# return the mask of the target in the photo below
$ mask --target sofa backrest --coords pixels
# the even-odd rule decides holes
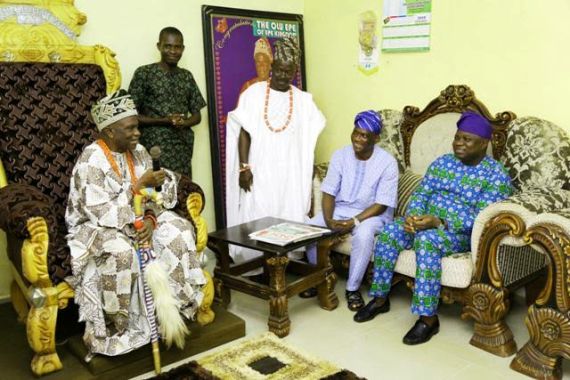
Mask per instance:
[[[404,154],[402,136],[400,132],[400,128],[403,116],[402,111],[387,109],[378,111],[382,121],[382,129],[379,138],[378,146],[382,148],[392,155],[398,162],[400,173],[402,173],[404,169]]]
[[[443,154],[452,152],[452,142],[457,129],[456,123],[462,112],[469,110],[479,113],[489,121],[493,128],[493,134],[489,149],[488,154],[497,159],[501,156],[505,149],[507,124],[516,118],[515,114],[511,112],[503,112],[493,117],[489,112],[486,106],[476,98],[474,92],[466,85],[450,85],[445,89],[422,110],[413,106],[404,107],[403,118],[400,128],[403,143],[405,167],[415,173],[423,175],[429,166],[435,159]]]
[[[383,121],[383,127],[378,145],[393,155],[398,162],[400,173],[398,196],[398,206],[396,210],[396,216],[404,215],[411,195],[421,180],[431,162],[443,154],[452,152],[452,142],[457,129],[456,123],[463,111],[470,110],[477,112],[487,118],[493,127],[493,137],[487,153],[495,158],[500,158],[505,150],[508,123],[517,118],[514,113],[506,111],[498,114],[493,118],[485,105],[476,98],[474,92],[466,85],[450,85],[445,89],[422,110],[413,106],[408,106],[404,108],[403,112],[394,110],[386,109],[378,111]],[[313,201],[311,211],[313,215],[319,212],[321,208],[320,185],[326,174],[328,163],[315,165],[313,188]]]
[[[452,144],[457,129],[456,124],[462,114],[455,112],[449,112],[435,115],[422,123],[418,127],[415,131],[410,147],[410,164],[409,168],[413,173],[424,174],[431,163],[440,156],[449,153],[453,153]],[[487,154],[493,156],[492,144],[488,144]]]
[[[456,123],[460,116],[460,113],[449,113],[437,114],[421,123],[415,131],[410,147],[410,162],[409,169],[415,173],[422,174],[426,172],[429,165],[438,157],[452,151],[452,144],[454,135],[456,131]]]
[[[570,190],[570,138],[566,132],[551,122],[534,117],[525,117],[514,120],[509,126],[505,153],[500,159],[508,170],[514,186],[517,190],[524,191],[543,188],[555,190],[559,189]]]

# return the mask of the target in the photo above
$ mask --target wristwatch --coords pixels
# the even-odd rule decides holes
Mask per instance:
[[[355,226],[359,226],[361,222],[360,221],[355,215],[354,217],[352,217]]]

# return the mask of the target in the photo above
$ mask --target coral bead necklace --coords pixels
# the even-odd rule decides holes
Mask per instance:
[[[277,133],[284,131],[289,125],[292,117],[293,109],[293,91],[291,84],[288,91],[289,95],[289,108],[287,118],[285,124],[280,128],[273,128],[270,123],[268,115],[269,102],[270,90],[270,85],[271,77],[267,81],[267,85],[266,89],[264,109],[264,118],[265,124],[270,131]]]
[[[122,176],[118,166],[108,146],[102,139],[98,139],[96,143],[100,146],[113,170],[117,175],[118,177],[122,179]],[[131,151],[126,151],[125,153],[127,161],[132,186],[134,187],[137,181],[136,174],[135,176],[134,160]]]

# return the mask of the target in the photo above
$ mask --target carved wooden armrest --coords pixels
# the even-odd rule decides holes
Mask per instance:
[[[480,265],[480,257],[479,253],[486,250],[479,247],[491,238],[491,234],[518,236],[526,229],[526,223],[540,214],[552,213],[556,214],[562,209],[567,209],[570,204],[570,191],[562,189],[534,188],[519,192],[512,196],[500,202],[493,203],[480,212],[475,221],[471,237],[472,255],[473,260],[476,267]]]
[[[0,189],[0,228],[7,232],[21,239],[28,238],[30,235],[28,229],[28,220],[33,217],[44,217],[48,223],[53,222],[55,227],[56,219],[53,210],[53,203],[51,199],[32,186],[20,184],[12,184]]]
[[[201,215],[202,212],[205,206],[205,199],[203,191],[200,186],[190,180],[189,176],[181,175],[178,185],[178,203],[175,211],[181,216],[189,219],[192,223],[195,229],[196,237],[196,246],[197,252],[202,252],[206,246],[207,242],[207,226],[205,220]]]
[[[48,249],[50,237],[56,236],[54,232],[57,226],[57,220],[53,210],[54,209],[52,200],[35,188],[28,185],[18,184],[11,184],[0,189],[0,227],[8,233],[24,241],[21,251],[22,274],[32,285],[30,292],[27,296],[28,300],[37,307],[48,304],[58,304],[60,308],[66,307],[68,299],[73,297],[73,292],[67,284],[62,282],[57,287],[57,293],[54,288],[46,294],[45,288],[51,288],[53,285],[49,277],[48,268]]]
[[[315,164],[313,167],[313,174],[312,185],[311,198],[310,217],[313,217],[318,214],[321,210],[322,206],[321,207],[322,194],[320,188],[323,181],[326,176],[327,170],[328,170],[329,162],[324,162],[319,164]]]

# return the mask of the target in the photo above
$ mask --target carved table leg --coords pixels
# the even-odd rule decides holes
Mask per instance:
[[[225,308],[227,308],[231,302],[231,294],[229,289],[223,285],[223,281],[217,278],[213,279],[215,293],[214,300],[217,303],[221,305]]]
[[[538,308],[533,304],[529,309],[525,323],[529,332],[530,338],[528,342],[521,348],[511,363],[510,367],[514,370],[535,378],[546,379],[562,379],[562,368],[561,361],[562,357],[570,360],[570,318],[557,310],[549,308]]]
[[[325,239],[318,242],[317,257],[317,267],[320,269],[326,268],[327,272],[324,282],[317,287],[320,307],[326,310],[333,310],[339,305],[339,301],[335,292],[335,287],[337,279],[337,276],[331,264],[329,255],[331,247],[333,243],[332,239]]]
[[[465,305],[462,314],[462,319],[467,319],[469,316],[475,320],[475,330],[470,342],[470,344],[493,354],[503,357],[510,356],[516,352],[516,345],[511,330],[503,320],[508,311],[510,306],[507,291],[503,289],[499,290],[487,284],[477,283],[470,286],[467,292]]]
[[[208,242],[208,246],[215,254],[217,260],[216,263],[216,267],[214,271],[214,276],[213,281],[215,293],[214,300],[216,303],[220,304],[224,307],[227,308],[231,301],[231,294],[229,289],[223,285],[223,281],[216,277],[216,274],[223,273],[229,273],[229,254],[228,245],[225,243],[217,243],[210,240]]]
[[[290,320],[288,314],[288,301],[286,293],[285,271],[289,260],[286,256],[281,256],[279,257],[272,257],[266,260],[269,269],[271,294],[269,301],[270,311],[270,316],[268,322],[269,330],[280,337],[284,337],[288,335],[290,331]]]

